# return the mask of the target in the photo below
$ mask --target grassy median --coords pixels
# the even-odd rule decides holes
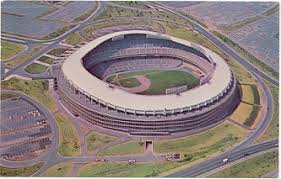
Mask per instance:
[[[61,155],[66,156],[79,156],[81,151],[80,150],[80,142],[78,134],[75,127],[64,114],[59,112],[54,112],[55,116],[59,130],[59,149],[58,151]]]

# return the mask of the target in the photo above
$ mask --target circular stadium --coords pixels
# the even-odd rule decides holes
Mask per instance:
[[[66,59],[61,67],[55,74],[57,87],[57,91],[64,106],[76,116],[79,116],[100,127],[123,132],[136,136],[163,136],[200,131],[207,129],[221,122],[232,113],[239,103],[240,96],[235,77],[223,59],[206,48],[184,40],[155,32],[139,30],[131,30],[112,33],[98,38],[80,48]]]

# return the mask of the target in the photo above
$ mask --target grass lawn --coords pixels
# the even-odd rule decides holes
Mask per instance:
[[[252,104],[254,103],[254,98],[251,87],[250,85],[240,85],[242,90],[242,94],[241,101]]]
[[[26,80],[22,80],[17,78],[13,78],[11,79],[6,81],[2,81],[1,84],[1,89],[14,90],[22,91],[24,93],[36,99],[44,105],[51,111],[54,111],[56,107],[56,105],[54,99],[49,95],[48,90],[48,81],[44,80],[31,80],[33,81]]]
[[[267,173],[273,171],[273,170],[278,168],[278,151],[271,151],[273,152],[268,152],[264,154],[257,156],[254,157],[242,162],[225,169],[209,176],[209,177],[222,178],[259,178],[266,174]]]
[[[0,97],[1,102],[3,100],[15,98],[18,96],[12,93],[10,93],[6,92],[8,93],[4,92],[1,92]]]
[[[187,88],[191,88],[199,84],[199,80],[195,77],[192,74],[180,71],[160,71],[156,73],[154,73],[146,74],[147,78],[149,78],[151,82],[151,86],[145,91],[141,94],[155,95],[153,94],[165,94],[165,89],[179,86],[186,85],[189,87]]]
[[[20,44],[12,43],[13,42],[2,41],[1,44],[1,60],[5,60],[10,58],[14,56],[19,53],[25,49],[25,46]]]
[[[52,55],[58,57],[68,49],[62,48],[56,48],[51,50],[46,54]]]
[[[90,163],[80,168],[80,169],[77,174],[77,176],[82,177],[150,177],[157,176],[158,174],[163,172],[174,168],[180,165],[180,163],[174,162],[165,162],[159,163],[161,162],[143,163],[137,163],[133,165],[129,165],[127,162],[119,163],[112,162],[108,162],[106,163]]]
[[[97,132],[94,131],[92,132],[86,136],[86,143],[88,151],[91,152],[95,151],[95,149],[104,145],[117,139],[116,137],[111,136]]]
[[[234,113],[229,117],[233,120],[237,121],[242,124],[245,122],[245,121],[250,115],[253,109],[253,106],[245,103],[241,102],[238,106],[234,112]]]
[[[39,74],[45,72],[48,68],[48,67],[37,63],[33,63],[29,65],[24,68],[25,71],[32,74]]]
[[[261,137],[256,140],[255,143],[260,143],[264,141],[270,140],[277,139],[279,134],[279,88],[273,85],[267,81],[265,81],[265,82],[269,88],[273,97],[274,103],[274,107],[273,116],[269,126]]]
[[[73,45],[75,45],[73,46],[78,45],[84,42],[83,36],[82,38],[79,34],[80,33],[75,33],[73,34],[68,37],[67,38],[65,41],[67,44]]]
[[[9,168],[1,166],[0,167],[0,176],[3,177],[8,176],[6,177],[10,176],[14,177],[25,176],[25,177],[30,176],[33,174],[42,167],[44,163],[42,162],[31,166],[19,168]]]
[[[73,124],[67,118],[63,113],[55,112],[55,115],[59,130],[59,148],[58,152],[63,156],[79,156],[80,154],[80,142],[78,134]]]
[[[252,16],[254,17],[250,17],[246,19],[232,24],[225,26],[222,27],[225,32],[229,32],[237,30],[245,26],[258,20],[262,18],[261,16]]]
[[[139,144],[139,141],[133,140],[135,141],[130,141],[113,146],[106,149],[97,154],[100,156],[113,155],[125,155],[142,154],[144,151],[144,146]]]
[[[49,64],[52,64],[55,60],[49,57],[45,56],[41,56],[41,57],[36,60]]]
[[[68,176],[69,172],[70,173],[73,166],[73,164],[71,163],[61,163],[57,164],[47,169],[42,175],[44,177],[63,177]]]
[[[154,140],[154,151],[157,153],[168,153],[175,152],[183,154],[188,154],[194,156],[191,158],[198,158],[203,157],[210,154],[224,151],[227,148],[231,147],[242,140],[246,135],[246,131],[243,129],[227,121],[223,122],[223,123],[216,127],[202,133],[195,135],[180,138],[176,139],[164,140]]]
[[[17,58],[13,60],[9,61],[6,63],[4,64],[12,68],[26,61],[31,58],[34,54],[40,51],[43,47],[41,46],[36,46],[34,47],[24,55]]]
[[[124,87],[131,88],[136,87],[141,85],[141,84],[137,79],[132,77],[133,78],[128,78],[122,79],[119,81],[120,85]]]

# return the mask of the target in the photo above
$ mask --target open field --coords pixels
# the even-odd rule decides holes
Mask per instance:
[[[229,117],[233,120],[237,121],[242,124],[245,122],[245,121],[250,115],[253,109],[253,106],[252,105],[241,102],[238,106],[234,112],[234,113]]]
[[[48,81],[42,80],[34,80],[30,81],[26,80],[22,80],[17,78],[13,78],[11,79],[6,81],[2,81],[1,84],[1,89],[16,90],[21,91],[26,94],[36,99],[44,105],[51,111],[54,111],[56,107],[54,99],[49,95],[48,90]]]
[[[84,42],[83,36],[82,38],[79,34],[80,33],[75,33],[66,38],[65,42],[68,44],[76,46],[74,45],[78,45]]]
[[[256,66],[260,69],[262,70],[269,75],[276,79],[278,79],[278,72],[275,71],[269,66],[263,62],[259,60],[254,56],[234,42],[227,37],[217,32],[212,32],[229,46],[237,52],[243,57]]]
[[[31,166],[19,168],[9,168],[1,166],[0,167],[0,176],[5,177],[5,176],[9,177],[13,176],[14,177],[25,176],[25,177],[29,176],[33,174],[42,167],[44,163],[42,162]]]
[[[198,134],[176,139],[164,140],[158,140],[154,141],[154,151],[157,153],[166,153],[175,152],[183,154],[188,154],[193,155],[193,158],[199,158],[203,156],[209,155],[213,153],[220,152],[224,151],[227,148],[231,147],[240,141],[244,138],[246,134],[245,130],[244,130],[237,126],[227,121],[226,121],[218,126],[209,130]]]
[[[61,163],[57,164],[47,169],[42,175],[44,177],[63,177],[68,176],[68,175],[70,172],[73,166],[73,164],[71,163]]]
[[[66,156],[76,156],[80,155],[80,142],[79,137],[77,133],[76,129],[72,123],[67,118],[63,113],[56,112],[55,115],[56,120],[58,125],[59,131],[59,149],[58,151],[61,155]]]
[[[159,163],[161,162],[155,163],[157,162],[151,163],[137,163],[133,165],[130,165],[126,163],[120,163],[109,162],[105,163],[90,163],[80,168],[80,169],[77,174],[77,176],[82,177],[153,177],[158,176],[158,174],[163,172],[174,168],[180,165],[180,163],[174,162],[165,162]]]
[[[103,151],[97,154],[100,156],[113,155],[127,155],[142,154],[144,151],[144,146],[139,143],[139,141],[133,140],[135,141],[130,141],[116,145],[113,146],[108,148]]]
[[[116,137],[111,136],[94,131],[90,133],[86,136],[86,140],[87,150],[90,152],[92,152],[99,147],[103,146],[104,145],[117,139]]]
[[[235,178],[257,178],[261,177],[267,173],[273,171],[273,170],[278,168],[278,152],[276,149],[275,151],[264,153],[266,154],[259,155],[237,164],[218,172],[208,177],[223,178],[230,178],[228,177]]]
[[[43,47],[44,46],[36,46],[34,47],[24,55],[17,58],[6,63],[4,64],[12,68],[12,67],[16,67],[15,66],[20,64],[26,61],[30,58],[36,53],[40,51]]]
[[[34,74],[39,74],[44,72],[49,68],[45,66],[37,63],[33,63],[31,64],[27,66],[26,66],[24,70],[29,73]]]
[[[25,49],[25,46],[20,44],[13,43],[11,42],[1,41],[1,60],[3,61],[8,59],[14,56],[19,53]]]
[[[49,57],[45,56],[41,56],[41,57],[36,60],[49,64],[52,64],[55,60]]]
[[[279,131],[279,88],[273,85],[267,81],[265,81],[270,90],[273,97],[274,103],[274,107],[273,116],[271,122],[269,126],[261,137],[256,140],[255,143],[260,143],[264,141],[276,139],[278,139]]]

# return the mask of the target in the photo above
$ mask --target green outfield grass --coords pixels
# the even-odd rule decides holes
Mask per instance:
[[[52,64],[55,60],[49,57],[45,56],[41,56],[41,57],[36,60],[49,64]]]
[[[54,111],[56,107],[56,105],[54,99],[49,95],[48,90],[48,81],[44,80],[33,80],[31,81],[27,80],[23,80],[16,78],[12,78],[12,79],[4,81],[1,82],[1,89],[14,90],[22,91],[24,93],[36,99],[44,105],[51,111]]]
[[[92,132],[86,136],[86,143],[88,151],[91,152],[95,151],[97,148],[102,146],[117,139],[116,137],[111,136],[94,131]]]
[[[44,177],[64,177],[68,176],[73,166],[73,164],[71,163],[61,163],[57,164],[47,169],[42,175]]]
[[[66,156],[76,156],[80,155],[80,142],[78,134],[74,126],[68,118],[62,113],[56,112],[55,115],[56,121],[58,125],[59,131],[59,149],[58,151],[61,155]]]
[[[199,80],[192,75],[192,74],[180,71],[158,71],[160,72],[147,74],[145,75],[150,79],[151,83],[151,85],[148,90],[142,93],[145,94],[150,95],[161,94],[165,94],[165,89],[179,86],[186,85],[190,88],[191,88],[199,84]]]
[[[45,72],[48,68],[48,67],[37,63],[33,63],[29,65],[24,68],[25,71],[32,74],[39,74]]]
[[[186,72],[180,71],[176,71],[170,70],[172,71],[156,70],[149,70],[145,71],[138,71],[134,72],[122,73],[118,75],[118,79],[121,79],[120,82],[122,86],[127,87],[131,87],[138,86],[139,82],[134,78],[137,75],[145,75],[151,82],[151,86],[145,91],[140,94],[150,95],[154,95],[165,94],[165,89],[179,86],[188,85],[190,89],[191,88],[199,84],[199,79],[198,79],[191,74]],[[107,81],[112,81],[113,77],[111,76],[107,78]],[[131,84],[127,83],[125,82],[131,82]]]
[[[18,177],[23,176],[25,177],[30,176],[40,169],[43,165],[45,163],[41,162],[31,166],[19,168],[11,168],[0,166],[0,176],[3,177]]]
[[[19,53],[25,49],[25,46],[20,44],[12,43],[13,42],[2,41],[1,44],[1,60],[5,60],[10,58],[14,56]]]
[[[119,82],[121,86],[129,88],[136,87],[142,84],[135,78],[124,78],[126,79],[121,79]]]
[[[245,161],[239,163],[209,176],[209,177],[220,178],[259,178],[261,177],[267,173],[273,171],[274,169],[278,169],[278,151],[272,151],[249,159]]]
[[[139,141],[137,141],[133,140],[135,141],[130,141],[116,145],[113,146],[108,148],[103,151],[99,153],[97,154],[101,156],[112,155],[125,155],[142,154],[144,151],[144,146],[139,143]]]

